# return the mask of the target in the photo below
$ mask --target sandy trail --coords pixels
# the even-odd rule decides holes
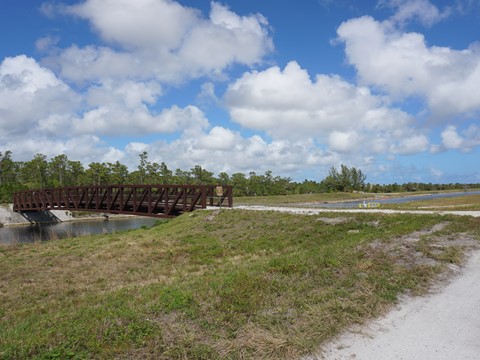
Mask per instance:
[[[233,207],[236,209],[242,209],[256,211],[273,211],[286,212],[298,214],[315,215],[328,212],[339,213],[373,213],[396,214],[429,214],[452,215],[465,216],[480,217],[480,211],[445,211],[423,210],[402,210],[380,209],[338,209],[316,208],[309,208],[273,206],[249,205],[239,205]]]
[[[351,329],[343,334],[336,340],[324,346],[322,353],[307,359],[322,359],[326,360],[337,359],[373,360],[400,359],[444,360],[459,359],[466,360],[480,359],[480,250],[475,250],[471,255],[465,267],[444,287],[440,286],[434,289],[434,293],[424,297],[410,297],[402,299],[399,306],[382,318],[371,322],[357,331]]]

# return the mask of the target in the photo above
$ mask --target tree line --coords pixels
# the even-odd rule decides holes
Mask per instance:
[[[106,162],[92,162],[85,167],[80,161],[73,161],[63,154],[48,159],[46,155],[37,154],[29,161],[15,161],[11,150],[0,154],[0,203],[11,203],[13,193],[22,190],[57,187],[89,185],[128,184],[213,184],[232,185],[234,189],[234,196],[259,196],[352,191],[379,192],[395,192],[425,190],[439,190],[462,189],[466,186],[479,188],[480,184],[438,184],[412,183],[383,185],[366,183],[366,175],[358,168],[341,165],[339,169],[331,167],[328,174],[322,181],[306,180],[297,183],[288,177],[275,176],[270,169],[262,175],[252,171],[248,175],[238,172],[230,175],[225,172],[221,172],[217,175],[197,165],[188,170],[177,169],[172,171],[164,162],[158,163],[149,161],[147,151],[139,153],[139,161],[136,170],[130,172],[128,167],[118,161],[114,163]]]

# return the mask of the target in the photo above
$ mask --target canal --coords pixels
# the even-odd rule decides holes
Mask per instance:
[[[366,200],[366,203],[376,203],[380,205],[391,204],[399,204],[417,201],[447,198],[459,197],[471,195],[480,195],[480,191],[475,190],[471,191],[458,192],[444,193],[436,193],[417,195],[410,195],[398,197],[384,198]],[[329,203],[323,204],[313,203],[307,204],[314,207],[335,208],[356,208],[360,207],[365,202],[362,200],[350,201],[334,203]]]
[[[24,226],[11,226],[0,228],[0,244],[32,243],[33,242],[82,236],[98,234],[106,234],[111,233],[144,227],[150,227],[160,221],[166,221],[154,218],[133,216],[126,218],[111,218],[108,220],[80,220],[67,222],[45,223],[40,223]]]

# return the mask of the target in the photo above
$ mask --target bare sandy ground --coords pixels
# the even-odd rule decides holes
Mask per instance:
[[[342,213],[360,213],[364,212],[371,213],[380,213],[393,214],[398,213],[429,214],[452,215],[465,216],[480,217],[480,211],[444,211],[422,210],[401,210],[379,209],[337,209],[315,208],[301,208],[291,207],[271,206],[249,205],[240,205],[233,208],[240,209],[266,211],[272,211],[287,212],[299,214],[314,215],[327,212]]]
[[[335,359],[376,360],[398,359],[445,360],[459,359],[466,360],[480,359],[480,251],[476,250],[471,255],[467,264],[460,271],[446,286],[438,286],[434,289],[434,293],[424,297],[405,297],[396,308],[381,319],[375,320],[365,326],[347,331],[334,341],[324,346],[320,354],[307,358],[312,359],[331,360]]]

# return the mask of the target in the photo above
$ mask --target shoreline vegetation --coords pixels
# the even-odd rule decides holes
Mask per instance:
[[[405,293],[424,294],[431,283],[463,262],[464,254],[480,243],[480,218],[452,216],[399,214],[323,214],[312,216],[269,212],[258,213],[235,209],[192,212],[150,228],[105,235],[90,236],[25,245],[0,246],[0,359],[88,359],[92,358],[219,359],[295,359],[321,350],[321,345],[352,324],[360,324],[387,311]]]

